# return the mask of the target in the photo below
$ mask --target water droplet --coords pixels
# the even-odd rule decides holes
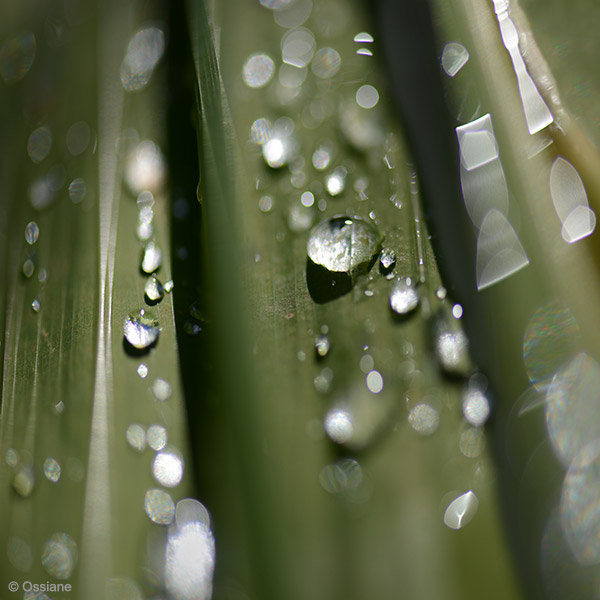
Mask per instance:
[[[325,187],[329,195],[333,197],[339,195],[345,190],[346,171],[343,167],[339,167],[332,174],[328,175],[325,181]]]
[[[371,43],[375,42],[373,37],[370,33],[366,32],[360,32],[354,36],[353,41],[357,43]]]
[[[363,85],[357,90],[356,95],[356,103],[362,108],[366,109],[370,109],[377,105],[379,100],[379,96],[378,92],[376,88],[370,85]]]
[[[442,52],[441,62],[443,70],[448,76],[453,77],[457,74],[468,61],[470,57],[469,53],[463,45],[457,42],[449,42],[444,45]]]
[[[341,64],[341,58],[339,53],[333,48],[321,48],[316,52],[311,65],[312,70],[316,77],[323,79],[329,79],[336,75],[340,68]]]
[[[12,468],[16,467],[19,461],[19,455],[16,449],[10,447],[6,452],[5,456],[5,460],[7,465]]]
[[[193,522],[203,523],[208,527],[210,527],[210,516],[208,511],[202,503],[193,498],[183,498],[177,502],[175,519],[178,527],[182,527],[187,524]]]
[[[312,207],[314,204],[314,195],[309,191],[307,191],[302,193],[300,200],[302,205],[307,208]]]
[[[151,241],[144,248],[141,265],[142,271],[148,274],[153,273],[158,270],[162,263],[162,252],[159,246],[155,242]]]
[[[315,46],[315,41],[313,33],[309,29],[300,28],[288,31],[282,38],[281,45],[283,62],[290,66],[298,68],[304,68],[309,64],[313,57]]]
[[[7,554],[10,562],[15,568],[22,572],[26,572],[30,571],[33,565],[33,555],[29,544],[23,539],[16,537],[9,537],[7,544]]]
[[[52,145],[52,134],[49,128],[45,126],[35,129],[29,136],[27,144],[27,153],[33,163],[40,163],[45,159],[49,153]]]
[[[478,389],[469,389],[465,393],[462,400],[462,409],[465,419],[472,425],[476,427],[483,425],[488,419],[490,412],[490,406],[487,397]]]
[[[439,425],[439,412],[432,406],[425,403],[420,403],[413,407],[409,413],[408,420],[411,427],[417,432],[424,435],[431,435],[436,431]]]
[[[39,235],[39,230],[38,226],[36,222],[32,221],[32,222],[28,223],[25,229],[25,238],[28,244],[34,245],[38,239]]]
[[[22,268],[23,273],[26,278],[30,278],[33,274],[35,267],[34,262],[30,259],[29,258],[24,261]]]
[[[314,151],[312,158],[312,163],[315,169],[320,171],[324,170],[329,166],[331,158],[331,154],[328,148],[324,146],[321,146]]]
[[[309,230],[314,221],[315,213],[311,207],[306,207],[300,203],[293,203],[288,210],[288,226],[290,230],[296,233],[300,233]]]
[[[175,506],[170,494],[163,490],[159,489],[150,489],[146,491],[144,503],[145,512],[152,521],[157,524],[168,525],[173,521],[175,514]]]
[[[468,340],[459,322],[455,321],[451,322],[443,318],[438,318],[435,323],[435,351],[442,368],[449,374],[464,376],[468,376],[471,369],[471,363],[469,355]]]
[[[174,282],[173,280],[169,280],[164,283],[163,288],[166,293],[170,293],[173,291],[174,287]]]
[[[73,203],[76,204],[80,203],[85,197],[87,192],[87,188],[85,182],[82,178],[75,178],[70,184],[68,189],[70,198]]]
[[[331,347],[330,338],[326,335],[322,335],[316,338],[315,345],[315,349],[317,357],[321,358],[325,357],[329,352]]]
[[[31,306],[34,312],[39,312],[39,311],[41,307],[40,301],[38,299],[34,299],[32,302]]]
[[[181,481],[183,474],[183,459],[180,454],[176,450],[168,448],[159,452],[154,459],[152,470],[154,478],[162,485],[169,488],[177,486]]]
[[[137,197],[139,193],[148,190],[155,193],[162,188],[166,174],[166,167],[164,159],[158,146],[153,142],[149,140],[141,141],[129,154],[126,162],[125,177],[128,185],[132,193]]]
[[[142,363],[136,368],[137,373],[140,378],[145,379],[147,376],[149,371],[147,366],[143,363]]]
[[[146,300],[150,303],[155,303],[159,302],[163,299],[164,295],[164,289],[161,283],[155,276],[151,276],[147,281],[145,285],[145,294]]]
[[[78,558],[78,552],[77,545],[71,536],[65,533],[55,533],[44,544],[42,548],[42,564],[49,575],[61,580],[65,580],[70,578],[76,565]]]
[[[0,73],[2,77],[7,84],[12,84],[17,82],[24,78],[29,71],[34,61],[36,48],[36,42],[33,33],[29,32],[15,33],[6,39],[0,50]]]
[[[76,156],[82,154],[88,146],[90,140],[91,134],[88,124],[84,121],[79,121],[72,125],[67,132],[66,139],[67,148],[71,154]]]
[[[396,264],[397,259],[395,251],[389,248],[384,248],[381,253],[379,258],[380,262],[381,271],[385,274],[391,272],[394,268]]]
[[[120,75],[122,84],[125,90],[131,92],[139,90],[146,86],[150,80],[154,69],[163,55],[165,47],[165,37],[163,31],[155,27],[149,27],[136,32],[128,44],[126,55],[121,65]]]
[[[454,304],[452,308],[452,316],[456,319],[460,319],[463,315],[463,309],[462,305],[458,304]]]
[[[131,313],[125,320],[123,326],[123,333],[127,341],[135,348],[140,349],[147,349],[157,341],[160,331],[158,324],[158,320],[151,313],[141,309],[139,313]]]
[[[441,300],[445,299],[447,295],[447,290],[443,287],[441,287],[436,290],[436,297],[440,300]]]
[[[354,429],[352,417],[350,413],[346,409],[339,407],[333,407],[326,415],[324,421],[324,428],[329,438],[333,441],[340,444],[348,442],[352,437]]]
[[[261,118],[254,121],[251,126],[250,131],[250,139],[254,144],[261,145],[267,142],[271,138],[272,132],[272,124],[267,118]]]
[[[371,57],[373,56],[373,52],[370,49],[366,48],[359,48],[361,49],[357,49],[356,52],[357,55],[361,55]]]
[[[354,275],[368,270],[380,248],[381,236],[378,230],[374,225],[359,218],[341,216],[323,221],[314,227],[311,232],[307,244],[307,253],[312,262],[323,267],[329,271],[343,273],[348,273]]]
[[[444,524],[449,528],[457,530],[465,526],[474,518],[479,506],[479,501],[476,495],[471,490],[454,499],[447,507],[443,518]]]
[[[313,381],[316,391],[322,394],[325,394],[329,392],[333,379],[333,372],[331,368],[328,367],[324,369],[315,377]]]
[[[13,487],[18,494],[23,497],[28,497],[33,490],[35,480],[33,468],[29,464],[23,465],[15,472],[12,483]]]
[[[137,424],[132,424],[127,427],[126,433],[126,439],[129,445],[134,449],[138,451],[143,451],[146,446],[146,433],[144,429],[141,425]]]
[[[466,458],[476,458],[481,455],[485,444],[485,437],[483,432],[480,428],[470,427],[462,432],[459,439],[459,450]]]
[[[366,374],[373,370],[374,366],[374,361],[373,357],[369,354],[364,354],[361,358],[359,362],[359,367],[362,372]]]
[[[292,2],[283,2],[281,6],[276,10],[274,10],[273,16],[277,24],[282,27],[291,28],[299,27],[307,20],[311,13],[312,9],[312,0],[295,0]]]
[[[157,378],[154,382],[152,386],[152,393],[156,400],[163,401],[167,401],[170,397],[172,392],[171,385],[165,380],[161,378]]]
[[[406,315],[416,309],[420,300],[420,296],[418,290],[413,284],[410,278],[396,280],[393,284],[390,296],[390,306],[395,313],[399,315]]]
[[[274,62],[268,55],[259,53],[250,56],[244,65],[242,73],[243,79],[247,86],[251,88],[260,88],[265,86],[272,78],[274,74],[275,68]]]
[[[382,376],[379,372],[375,370],[371,370],[366,377],[366,385],[368,389],[371,393],[376,394],[380,393],[383,389],[384,385],[384,381]]]
[[[285,139],[280,138],[272,138],[262,146],[262,154],[265,161],[270,168],[279,168],[285,165],[288,160],[288,150]]]
[[[46,478],[50,481],[55,483],[59,481],[61,474],[61,468],[59,463],[52,457],[48,457],[44,462],[43,467],[44,474]]]
[[[273,207],[273,200],[271,196],[262,196],[259,201],[259,210],[264,213],[267,213],[271,211]]]
[[[147,441],[149,447],[156,451],[162,450],[166,445],[168,441],[168,436],[166,428],[160,425],[151,425],[148,429],[146,433],[146,437]]]

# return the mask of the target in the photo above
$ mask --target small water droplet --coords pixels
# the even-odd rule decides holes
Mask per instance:
[[[153,463],[152,470],[154,478],[163,486],[169,488],[176,487],[181,481],[183,474],[183,459],[180,454],[176,450],[168,448],[159,452],[156,456]]]
[[[307,253],[312,262],[325,268],[329,271],[354,274],[367,271],[370,267],[375,256],[380,251],[381,235],[375,226],[359,218],[345,217],[336,217],[321,222],[312,229],[307,244]]]
[[[155,523],[164,525],[168,525],[173,521],[175,514],[175,505],[170,495],[166,491],[159,489],[148,489],[145,495],[144,504],[145,511],[150,519]]]
[[[242,73],[243,79],[247,86],[251,88],[260,88],[265,86],[273,77],[275,69],[275,65],[273,61],[268,55],[259,53],[251,55],[244,64]]]
[[[394,268],[396,264],[397,259],[395,251],[389,248],[384,248],[381,253],[379,258],[380,262],[381,271],[385,274],[391,272]]]
[[[379,98],[379,94],[376,88],[370,85],[363,85],[357,90],[356,95],[356,101],[358,105],[362,108],[366,109],[370,109],[377,105]]]
[[[23,539],[16,537],[10,537],[7,542],[7,554],[10,562],[15,568],[22,572],[29,572],[33,565],[33,557],[30,545]],[[40,598],[40,600],[46,600],[44,597],[44,599]]]
[[[162,263],[162,252],[159,246],[155,242],[151,241],[145,246],[142,257],[141,268],[144,273],[151,274],[158,270]]]
[[[250,139],[253,143],[257,145],[261,145],[267,142],[271,138],[272,132],[272,124],[267,118],[261,118],[254,121],[251,126],[250,131]]]
[[[16,33],[7,38],[0,49],[0,74],[6,83],[10,85],[19,81],[24,78],[29,71],[34,61],[36,49],[36,42],[34,34],[30,32]]]
[[[28,497],[33,490],[35,480],[33,468],[29,464],[23,465],[15,472],[12,483],[13,487],[18,494],[23,497]]]
[[[33,245],[37,242],[39,235],[39,228],[36,222],[33,221],[28,223],[25,229],[25,239],[29,245]]]
[[[136,368],[137,373],[140,378],[145,379],[147,376],[149,371],[147,366],[143,363],[142,363]]]
[[[306,191],[302,193],[301,198],[301,203],[303,206],[308,208],[313,206],[314,204],[314,197],[313,193],[309,191]]]
[[[170,293],[173,291],[174,287],[174,282],[173,280],[169,280],[164,283],[163,288],[166,293]]]
[[[140,452],[143,451],[146,446],[146,433],[144,429],[141,425],[137,424],[132,424],[127,427],[126,433],[126,439],[129,445],[134,449]]]
[[[361,358],[359,362],[359,367],[362,372],[366,374],[373,370],[374,366],[374,361],[373,357],[369,354],[364,354]]]
[[[144,288],[146,301],[149,303],[155,303],[159,302],[163,299],[164,295],[164,289],[160,281],[155,276],[151,276],[147,281]]]
[[[436,297],[441,300],[445,299],[447,295],[447,290],[443,287],[441,287],[436,290]]]
[[[465,393],[462,400],[462,409],[465,419],[472,425],[477,427],[483,425],[488,419],[490,412],[489,400],[487,398],[480,390],[476,389],[468,388]]]
[[[125,320],[123,324],[123,333],[127,341],[136,349],[146,349],[153,345],[158,339],[160,331],[158,321],[151,313],[142,309],[137,313],[131,313]]]
[[[312,70],[316,77],[323,79],[329,79],[336,75],[340,68],[341,64],[341,58],[339,53],[333,48],[320,48],[315,54],[311,64]]]
[[[436,431],[439,425],[439,412],[432,406],[424,402],[413,407],[410,412],[408,419],[410,426],[417,432],[423,435],[431,435]]]
[[[435,326],[436,331],[435,336],[435,348],[438,359],[443,369],[449,374],[455,375],[468,376],[471,366],[467,338],[459,323],[455,321],[453,325],[444,318],[439,318]]]
[[[371,43],[375,42],[373,37],[370,33],[366,32],[360,32],[354,36],[353,41],[357,43]]]
[[[259,206],[259,210],[264,213],[267,213],[271,211],[273,207],[273,198],[270,196],[262,196],[259,201],[258,206]]]
[[[462,317],[463,313],[463,309],[462,305],[458,304],[455,304],[452,308],[452,315],[455,319],[459,319]]]
[[[48,273],[46,269],[45,268],[41,268],[39,273],[38,276],[38,280],[40,283],[44,283],[47,282],[48,278]]]
[[[36,129],[29,135],[27,146],[27,152],[33,163],[40,163],[46,158],[50,151],[52,143],[52,133],[48,127],[43,126]]]
[[[156,400],[165,401],[169,399],[171,395],[172,391],[171,386],[166,380],[161,378],[157,378],[154,382],[152,386],[152,393]]]
[[[10,467],[16,467],[19,461],[19,455],[16,449],[10,448],[6,451],[5,458],[6,464]]]
[[[462,432],[459,439],[459,450],[466,458],[477,458],[483,450],[485,443],[485,437],[483,432],[481,429],[474,427],[470,427]]]
[[[312,156],[312,163],[315,169],[319,171],[325,170],[329,166],[331,159],[331,153],[328,148],[324,146],[320,146],[320,147],[316,149]]]
[[[329,438],[333,441],[340,444],[348,442],[352,437],[354,429],[352,416],[347,410],[341,407],[333,407],[326,415],[324,421],[324,428]]]
[[[121,65],[120,74],[121,82],[125,90],[133,92],[143,89],[150,81],[154,70],[161,58],[165,49],[165,36],[163,31],[156,27],[148,27],[136,32],[130,40],[125,57]]]
[[[325,187],[329,195],[333,197],[340,195],[345,189],[346,171],[343,167],[338,167],[340,168],[335,169],[333,173],[327,176],[325,183]]]
[[[449,42],[444,45],[441,60],[441,64],[444,71],[449,77],[454,77],[468,61],[470,57],[469,53],[463,45],[457,42]]]
[[[41,307],[40,301],[38,299],[34,299],[32,302],[31,306],[34,312],[39,312],[39,311]]]
[[[42,564],[49,575],[61,580],[65,580],[70,578],[78,560],[78,552],[77,545],[71,536],[65,533],[55,533],[44,544],[42,550]]]
[[[274,137],[264,144],[262,146],[262,154],[265,161],[270,168],[279,168],[285,165],[289,159],[289,151],[287,142],[284,138]]]
[[[384,385],[384,381],[380,371],[372,370],[366,374],[366,385],[369,391],[374,394],[379,394],[383,389]]]
[[[396,280],[393,284],[390,296],[390,306],[395,313],[399,315],[407,315],[416,309],[420,300],[420,296],[417,288],[412,284],[412,280],[408,278]]]
[[[84,180],[81,178],[75,178],[69,185],[68,192],[69,190],[69,196],[71,200],[74,204],[78,204],[83,200],[86,195],[87,191],[87,187]]]
[[[476,495],[471,490],[454,499],[447,507],[443,519],[445,525],[452,529],[460,529],[468,524],[474,518],[479,506],[479,501]]]
[[[329,352],[331,347],[330,338],[326,335],[322,335],[316,338],[315,345],[315,350],[318,358],[322,358],[326,356]]]
[[[156,451],[162,450],[167,444],[168,440],[168,436],[167,431],[165,427],[160,425],[151,425],[148,429],[146,433],[146,439],[149,447]]]
[[[146,140],[139,143],[128,155],[125,172],[125,177],[128,185],[131,191],[136,197],[141,192],[148,190],[153,192],[157,192],[162,188],[166,175],[166,166],[165,161],[159,148],[153,141]]]
[[[50,481],[54,483],[58,482],[60,478],[61,474],[61,468],[59,463],[52,457],[49,457],[44,460],[43,469],[45,477]]]
[[[327,367],[320,372],[314,379],[313,381],[316,391],[322,394],[325,394],[329,392],[332,384],[333,378],[333,372],[331,368]]]
[[[315,213],[312,207],[307,207],[299,203],[293,203],[288,210],[288,226],[291,231],[295,233],[300,233],[308,230],[313,225]]]
[[[33,274],[35,269],[35,265],[33,261],[29,258],[24,261],[22,268],[23,273],[26,278],[30,278]]]
[[[89,145],[91,134],[88,124],[84,121],[79,121],[72,125],[67,132],[66,139],[67,148],[71,154],[76,156],[82,154]]]

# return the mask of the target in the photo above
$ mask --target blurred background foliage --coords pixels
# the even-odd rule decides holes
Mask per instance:
[[[461,0],[421,2],[318,0],[137,1],[29,0],[0,8],[1,147],[0,256],[1,403],[0,422],[0,596],[31,598],[141,599],[398,598],[597,598],[600,543],[597,404],[600,385],[596,215],[598,201],[598,9],[594,2]],[[524,114],[523,67],[552,116],[534,134]],[[501,32],[509,18],[519,34],[518,57]],[[27,590],[26,582],[49,584],[46,591]]]

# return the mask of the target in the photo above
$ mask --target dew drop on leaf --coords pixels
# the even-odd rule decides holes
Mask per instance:
[[[158,524],[168,525],[172,522],[175,514],[175,506],[171,497],[166,491],[158,489],[148,489],[145,495],[144,504],[145,512],[152,521]]]
[[[39,237],[39,228],[36,222],[33,221],[28,223],[25,229],[25,239],[29,245],[34,245]]]
[[[390,306],[395,313],[399,315],[406,315],[415,310],[419,303],[420,297],[417,289],[413,284],[411,278],[407,278],[403,279],[400,279],[394,282],[390,295]]]
[[[61,473],[61,468],[59,463],[52,457],[48,457],[44,462],[43,467],[44,474],[47,479],[55,484],[60,479]]]
[[[123,333],[128,343],[136,349],[144,349],[148,348],[157,341],[160,332],[158,320],[149,312],[142,309],[137,313],[131,313],[125,320],[123,324]]]
[[[146,300],[155,303],[159,302],[163,299],[164,295],[164,289],[160,281],[155,276],[151,276],[147,281],[144,288]]]
[[[162,252],[159,246],[155,242],[151,241],[145,246],[142,258],[141,267],[142,271],[148,274],[153,273],[158,270],[162,263]]]
[[[71,536],[65,533],[55,533],[44,544],[42,550],[42,564],[49,575],[61,580],[65,580],[70,578],[78,560],[78,552],[77,545]]]

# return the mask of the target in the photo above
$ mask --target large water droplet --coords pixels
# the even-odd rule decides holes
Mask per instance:
[[[368,271],[376,255],[380,251],[382,236],[374,225],[359,218],[339,216],[329,219],[318,224],[311,231],[307,245],[307,252],[309,257],[315,264],[333,272],[353,274]]]
[[[157,340],[160,332],[158,321],[151,313],[141,309],[138,313],[131,313],[125,320],[123,326],[123,333],[127,341],[136,349],[146,349],[153,345]]]
[[[162,252],[159,246],[155,242],[151,241],[145,246],[142,258],[141,267],[142,271],[148,274],[153,273],[158,270],[162,262]]]

